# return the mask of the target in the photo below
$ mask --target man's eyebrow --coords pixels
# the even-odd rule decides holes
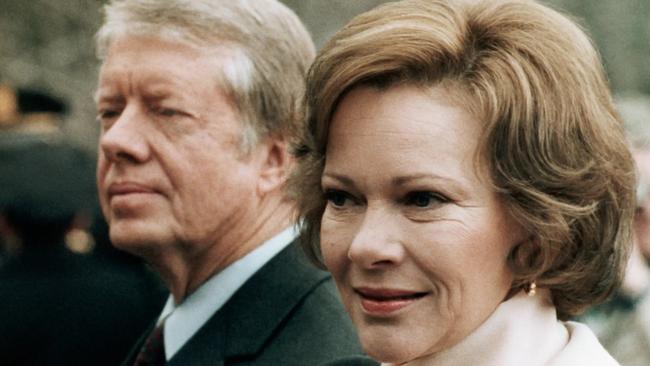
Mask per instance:
[[[107,92],[106,91],[96,90],[94,93],[93,97],[95,104],[98,104],[99,102],[114,103],[122,102],[124,99],[123,97],[111,91]]]

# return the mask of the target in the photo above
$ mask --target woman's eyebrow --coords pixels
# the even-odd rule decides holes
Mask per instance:
[[[354,181],[350,178],[344,175],[330,172],[324,172],[322,176],[322,179],[331,179],[336,181],[346,186],[355,187],[355,185]]]
[[[392,184],[396,186],[404,185],[410,183],[414,181],[423,180],[429,180],[444,181],[452,183],[458,183],[458,180],[453,178],[439,175],[432,173],[412,173],[414,174],[409,174],[401,176],[396,177],[392,179]]]

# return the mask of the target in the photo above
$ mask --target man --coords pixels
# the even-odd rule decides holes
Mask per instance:
[[[306,30],[292,12],[276,0],[114,0],[105,7],[105,22],[97,34],[98,54],[102,62],[96,100],[101,131],[97,177],[101,207],[109,223],[111,240],[117,247],[145,258],[162,277],[172,294],[155,325],[137,345],[125,364],[212,365],[317,365],[335,358],[358,353],[358,343],[327,274],[311,267],[293,241],[295,234],[291,227],[292,203],[283,190],[292,161],[286,149],[300,122],[299,104],[305,75],[315,50]]]

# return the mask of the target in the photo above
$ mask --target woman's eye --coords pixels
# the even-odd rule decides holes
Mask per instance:
[[[408,193],[404,201],[406,205],[409,205],[424,208],[431,206],[431,205],[445,203],[449,201],[448,199],[441,195],[433,192],[419,191]]]
[[[343,191],[337,190],[326,190],[325,193],[325,197],[328,202],[337,207],[342,207],[351,202],[351,196],[347,193]]]

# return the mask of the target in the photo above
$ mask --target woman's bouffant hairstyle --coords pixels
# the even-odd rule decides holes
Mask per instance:
[[[301,141],[295,148],[298,165],[290,184],[298,200],[298,216],[302,224],[301,239],[314,259],[322,264],[319,247],[320,223],[326,201],[320,187],[327,145],[329,124],[338,102],[352,88],[360,86],[385,88],[402,83],[422,88],[443,87],[475,117],[484,124],[476,160],[487,166],[494,189],[500,194],[509,212],[531,237],[510,252],[509,263],[514,275],[511,294],[534,281],[540,287],[549,288],[560,319],[566,319],[607,298],[621,281],[631,240],[631,226],[635,203],[635,177],[633,161],[625,140],[623,127],[614,107],[600,58],[587,36],[569,17],[533,1],[517,0],[454,1],[450,0],[406,0],[380,6],[355,18],[332,38],[320,52],[310,70],[305,105],[307,124]]]

